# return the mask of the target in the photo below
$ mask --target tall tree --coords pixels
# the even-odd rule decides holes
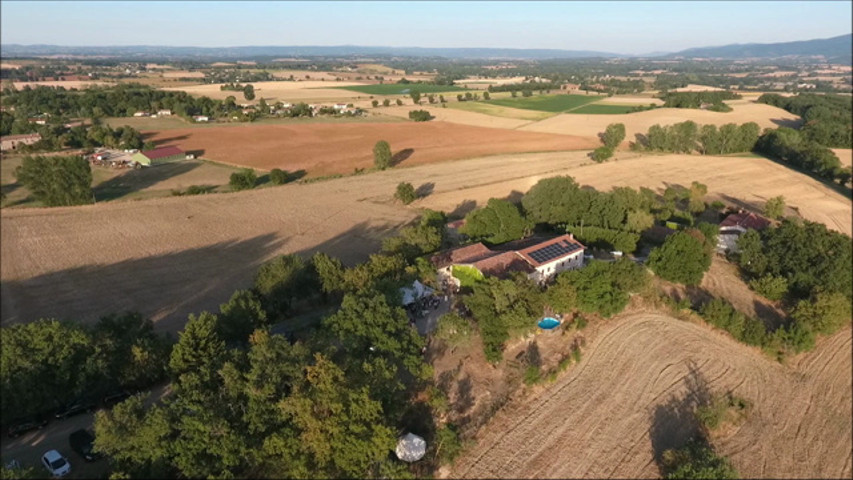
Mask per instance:
[[[15,171],[15,175],[20,182],[32,192],[33,196],[47,206],[66,206],[92,203],[94,199],[91,187],[92,179],[91,169],[88,162],[84,158],[75,156],[58,157],[30,156],[23,158],[21,165]]]
[[[602,142],[604,146],[612,150],[616,149],[625,138],[626,132],[624,124],[620,123],[615,123],[607,126],[601,137]]]
[[[529,234],[532,224],[522,216],[517,207],[508,201],[493,198],[488,201],[486,207],[470,212],[465,219],[465,224],[460,231],[474,239],[482,240],[494,244],[502,243],[521,238]]]
[[[698,285],[711,264],[711,249],[708,245],[703,234],[697,230],[689,230],[675,233],[667,238],[662,246],[654,249],[649,256],[648,265],[655,273],[666,280],[687,285]]]
[[[392,155],[390,146],[388,142],[380,139],[375,145],[373,149],[374,159],[374,163],[376,167],[382,170],[389,168],[391,165]]]

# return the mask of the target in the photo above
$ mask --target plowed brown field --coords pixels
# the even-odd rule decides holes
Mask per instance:
[[[388,141],[394,153],[399,154],[403,165],[414,165],[503,153],[588,149],[597,147],[595,140],[569,136],[456,125],[444,122],[406,123],[259,125],[197,129],[172,129],[158,133],[152,137],[155,142],[178,146],[186,150],[203,150],[205,158],[222,162],[267,170],[279,168],[291,171],[303,169],[311,176],[338,173],[352,173],[355,168],[368,168],[373,166],[373,147],[378,140]]]
[[[660,474],[655,458],[666,448],[678,446],[697,430],[690,417],[694,403],[710,394],[731,391],[754,405],[746,422],[715,442],[719,453],[729,456],[743,478],[851,478],[851,419],[853,415],[851,392],[851,328],[847,328],[820,343],[815,351],[798,359],[788,368],[708,327],[655,314],[635,314],[613,321],[588,345],[583,360],[549,388],[532,398],[506,406],[481,433],[477,446],[458,460],[450,476],[456,478],[659,478]]]

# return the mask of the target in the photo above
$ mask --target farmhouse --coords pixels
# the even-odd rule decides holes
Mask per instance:
[[[136,153],[131,157],[131,161],[144,166],[153,166],[180,160],[188,158],[184,151],[176,147],[162,147],[151,150],[144,151]]]
[[[719,253],[734,252],[738,251],[736,243],[738,238],[749,229],[760,230],[767,228],[770,224],[769,220],[759,215],[749,212],[742,211],[728,216],[720,223],[717,248]]]
[[[41,135],[38,133],[27,134],[11,135],[0,137],[0,150],[4,151],[15,150],[21,145],[31,145],[41,140]]]
[[[502,251],[491,250],[481,243],[474,244],[443,252],[432,257],[431,261],[438,270],[439,281],[447,280],[459,286],[459,280],[453,277],[453,268],[462,266],[475,269],[484,275],[503,277],[512,272],[523,272],[531,279],[538,283],[546,282],[562,271],[583,267],[583,254],[585,247],[576,240],[572,234],[567,234],[520,249],[513,249]]]

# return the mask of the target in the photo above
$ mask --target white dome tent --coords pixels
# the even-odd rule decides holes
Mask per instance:
[[[412,433],[408,433],[399,439],[395,452],[399,459],[406,462],[414,462],[423,458],[426,452],[426,441],[421,437]]]

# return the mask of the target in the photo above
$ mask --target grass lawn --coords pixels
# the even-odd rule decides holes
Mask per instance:
[[[170,116],[168,117],[112,117],[106,118],[102,121],[110,127],[115,128],[126,125],[140,131],[145,130],[159,130],[190,127],[203,124],[196,124],[188,122],[177,116]]]
[[[450,102],[446,104],[449,108],[480,113],[493,116],[527,120],[541,120],[553,116],[552,112],[544,112],[506,107],[492,103],[480,101],[467,101],[463,102]]]
[[[602,96],[572,95],[540,95],[525,98],[521,97],[489,100],[488,103],[515,108],[557,113],[571,110],[602,99]]]
[[[484,276],[480,271],[473,267],[455,265],[452,268],[452,276],[460,280],[461,287],[472,287],[477,283],[484,280]]]
[[[406,95],[413,91],[417,91],[423,94],[445,92],[458,92],[467,91],[467,89],[455,86],[424,84],[375,84],[373,85],[359,85],[351,86],[331,87],[334,88],[343,89],[373,95]]]
[[[613,105],[605,104],[588,104],[567,113],[576,114],[625,114],[631,112],[634,106]]]

